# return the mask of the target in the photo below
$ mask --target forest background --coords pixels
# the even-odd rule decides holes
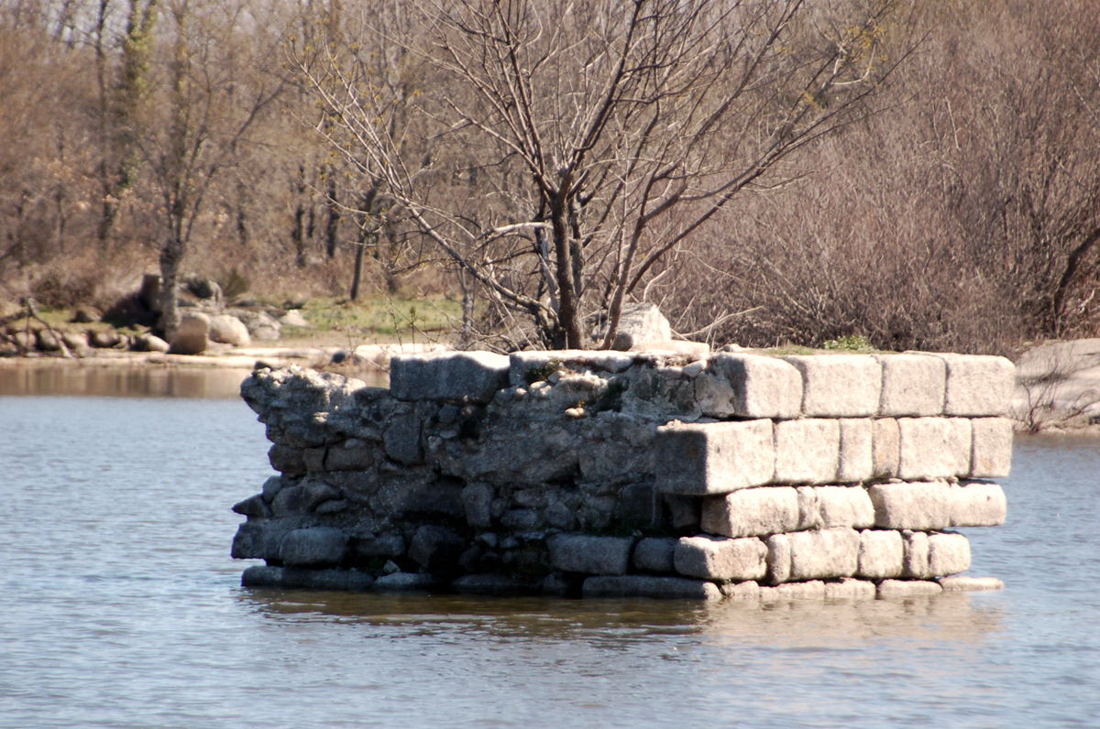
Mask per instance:
[[[30,296],[47,308],[92,303],[104,309],[136,288],[143,272],[159,271],[167,282],[191,272],[217,280],[227,292],[271,301],[399,296],[451,301],[461,343],[498,347],[606,345],[623,308],[636,301],[657,304],[682,336],[747,346],[810,345],[860,336],[877,348],[1011,353],[1036,340],[1095,336],[1100,306],[1094,299],[1100,262],[1100,20],[1091,0],[933,0],[762,0],[609,2],[257,0],[3,0],[0,20],[0,301]]]

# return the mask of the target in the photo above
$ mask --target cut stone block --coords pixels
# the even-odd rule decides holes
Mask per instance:
[[[625,575],[623,576],[596,576],[585,579],[582,588],[582,596],[587,597],[637,597],[667,599],[686,599],[717,600],[723,597],[717,585],[709,581],[681,577],[638,575]]]
[[[940,415],[944,412],[946,377],[946,365],[943,359],[932,355],[906,353],[878,356],[883,371],[882,389],[879,414],[888,417],[908,416],[912,417]]]
[[[659,492],[692,495],[719,494],[767,483],[772,480],[776,463],[771,420],[689,424],[676,423],[658,428],[655,443],[656,485]]]
[[[768,582],[775,584],[785,583],[791,579],[791,544],[788,534],[775,534],[766,540],[767,551],[766,564],[767,570],[766,574]]]
[[[798,529],[815,529],[839,527],[848,527],[861,528],[874,526],[874,508],[866,489],[860,486],[821,486],[819,487],[800,487],[798,491],[800,519]]]
[[[972,447],[970,476],[976,478],[991,478],[1008,477],[1011,468],[1013,441],[1013,422],[1006,418],[976,418],[971,421],[972,429]]]
[[[787,535],[790,543],[791,555],[790,580],[794,581],[851,576],[857,572],[860,541],[859,533],[853,529],[843,528],[834,528],[822,530],[792,533]]]
[[[800,419],[775,423],[775,470],[774,481],[778,483],[825,483],[835,481],[839,465],[840,427],[836,420],[826,419]]]
[[[253,566],[246,569],[242,575],[242,587],[274,587],[284,589],[300,589],[354,591],[360,591],[370,589],[375,579],[368,574],[354,570],[332,569],[313,569],[286,567]]]
[[[557,570],[600,575],[624,575],[628,570],[633,539],[625,537],[608,537],[579,534],[559,534],[548,540],[548,545],[551,565]]]
[[[904,544],[901,532],[894,530],[865,530],[860,533],[860,542],[857,575],[868,579],[879,579],[899,577],[903,574]]]
[[[931,571],[929,567],[930,541],[928,532],[917,531],[915,532],[906,532],[903,536],[904,545],[903,576],[908,578],[923,579],[935,576]]]
[[[826,600],[871,600],[876,598],[877,591],[875,583],[870,581],[850,578],[843,578],[837,581],[824,582]]]
[[[873,440],[874,420],[862,418],[857,419],[848,418],[839,420],[840,432],[839,463],[836,480],[840,482],[861,482],[871,479],[874,475]]]
[[[639,570],[662,573],[670,573],[674,571],[673,556],[677,540],[673,538],[665,538],[652,537],[641,539],[635,547],[632,558],[634,567]]]
[[[971,565],[971,549],[969,541],[964,535],[955,533],[937,533],[929,536],[928,568],[929,576],[936,577],[955,574],[966,571]]]
[[[280,557],[284,564],[290,566],[319,566],[339,564],[345,556],[349,539],[340,529],[329,527],[318,527],[291,530],[284,535],[279,546]]]
[[[735,583],[724,583],[720,586],[720,590],[725,598],[735,600],[760,600],[761,587],[757,581],[745,581]]]
[[[703,501],[701,529],[706,532],[731,537],[761,536],[797,530],[799,526],[799,501],[796,489],[789,487],[759,487],[732,492],[721,497],[710,497]]]
[[[545,380],[554,372],[564,369],[576,372],[590,371],[612,373],[619,373],[629,368],[635,361],[634,354],[610,350],[553,350],[549,351],[532,351],[516,352],[509,355],[509,369],[508,384],[513,387],[527,387],[536,381]]]
[[[826,584],[819,580],[786,583],[771,587],[761,587],[759,598],[763,603],[769,603],[799,600],[811,600],[822,601],[826,599]]]
[[[797,417],[801,413],[802,397],[802,376],[793,365],[780,359],[761,355],[721,353],[709,359],[705,372],[695,378],[696,397],[704,414],[711,417],[736,417],[785,419]]]
[[[885,580],[878,585],[878,599],[898,599],[936,595],[942,593],[943,589],[939,583],[933,581],[913,580]]]
[[[1002,488],[998,483],[984,482],[965,482],[951,487],[950,496],[950,526],[960,527],[973,526],[996,526],[1004,523],[1007,510],[1006,498]]]
[[[882,529],[939,530],[952,526],[952,496],[948,485],[944,482],[922,482],[875,484],[869,488],[868,492],[875,510],[875,526]]]
[[[1015,383],[1015,368],[1012,362],[1003,357],[953,354],[938,354],[946,363],[947,372],[945,406],[944,414],[958,416],[1002,416],[1007,414],[1012,400]]]
[[[872,469],[874,478],[893,478],[898,476],[898,471],[900,451],[900,432],[897,420],[892,418],[883,418],[872,421],[872,454],[873,462]]]
[[[962,418],[903,418],[898,420],[900,440],[898,477],[905,479],[919,479],[964,476],[970,473],[971,467],[972,436],[970,420]]]
[[[390,391],[395,398],[402,400],[453,400],[479,402],[489,402],[498,390],[506,387],[508,382],[509,360],[508,356],[485,352],[446,352],[395,356],[390,362]]]
[[[372,586],[373,590],[388,592],[409,592],[430,591],[438,585],[434,576],[427,573],[395,572],[376,579]]]
[[[674,565],[677,572],[683,575],[707,579],[743,581],[760,579],[765,575],[767,548],[761,540],[754,538],[729,539],[700,536],[680,538],[674,552]]]
[[[803,385],[802,414],[808,417],[867,417],[877,414],[880,403],[882,380],[882,370],[878,360],[873,355],[795,355],[782,358],[799,369],[802,375]]]
[[[940,579],[939,582],[944,592],[977,591],[985,591],[1002,590],[1005,584],[1000,579],[988,577],[951,576]]]

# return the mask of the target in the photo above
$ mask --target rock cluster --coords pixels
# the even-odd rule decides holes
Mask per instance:
[[[992,479],[1008,475],[1013,429],[1005,414],[1013,388],[1013,365],[1004,358],[934,354],[774,356],[737,352],[697,357],[676,352],[555,351],[514,353],[456,352],[397,357],[391,363],[389,389],[298,368],[257,371],[242,384],[242,395],[266,426],[275,476],[233,510],[247,517],[234,539],[232,556],[266,561],[244,571],[243,584],[341,589],[452,589],[460,592],[754,599],[890,597],[999,586],[996,580],[957,576],[970,567],[970,542],[952,528],[997,525],[1005,519],[1005,493]]]

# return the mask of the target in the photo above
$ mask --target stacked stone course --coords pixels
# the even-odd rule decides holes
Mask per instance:
[[[271,465],[281,473],[233,509],[247,517],[234,539],[233,556],[266,560],[244,572],[245,585],[349,589],[449,589],[465,592],[770,600],[891,597],[999,587],[998,580],[959,576],[971,566],[970,542],[952,528],[1000,525],[1006,516],[1005,495],[994,479],[1009,475],[1013,424],[1005,417],[1013,386],[1013,365],[1000,357],[921,353],[875,355],[835,354],[780,357],[736,351],[697,357],[676,352],[558,351],[514,353],[462,352],[396,357],[387,390],[335,375],[299,370],[257,370],[242,386],[242,395],[267,427]]]

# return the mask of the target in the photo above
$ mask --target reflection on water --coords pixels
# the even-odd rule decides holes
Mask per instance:
[[[118,397],[172,397],[206,399],[210,398],[221,399],[239,397],[241,381],[250,374],[250,370],[233,368],[182,368],[145,365],[81,365],[77,363],[50,362],[45,364],[31,363],[0,367],[0,396],[21,395],[76,395]]]

